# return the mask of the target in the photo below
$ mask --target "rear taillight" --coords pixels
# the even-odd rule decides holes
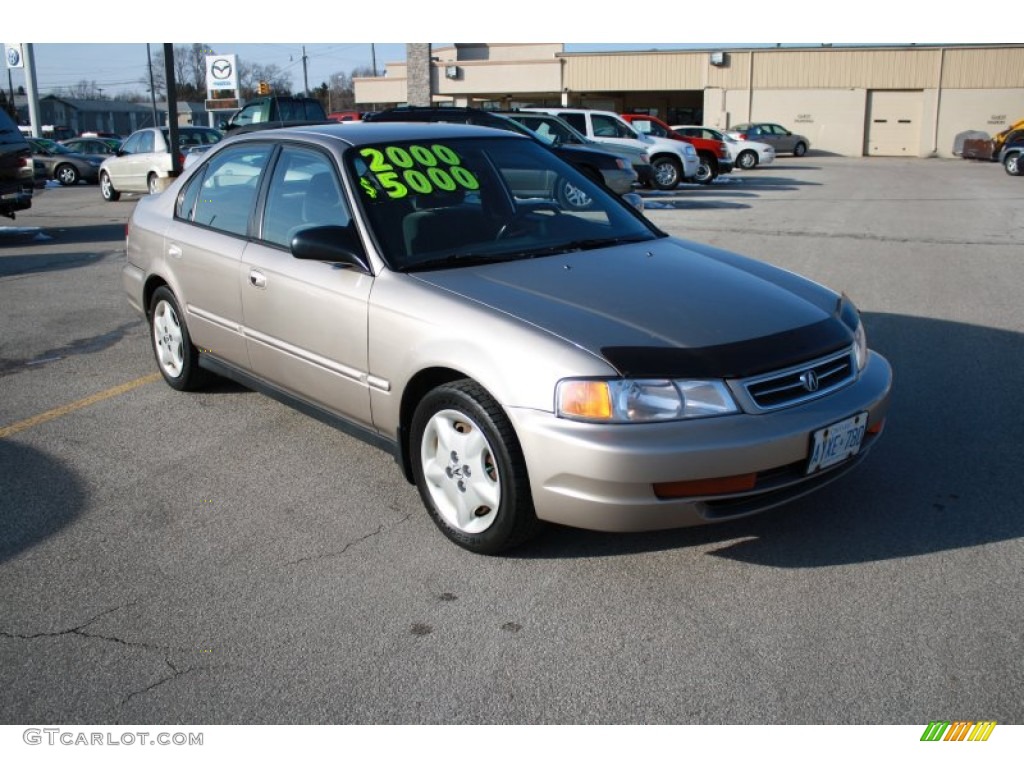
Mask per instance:
[[[741,133],[737,135],[740,140],[747,140],[747,134],[743,133]]]
[[[178,156],[178,165],[179,169],[183,169],[184,167],[185,160],[185,156],[183,153],[179,153]]]

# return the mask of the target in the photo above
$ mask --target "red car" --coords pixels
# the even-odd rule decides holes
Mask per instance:
[[[724,142],[717,140],[686,136],[679,133],[655,116],[642,114],[621,114],[622,118],[633,125],[636,130],[643,134],[691,143],[697,151],[701,162],[696,179],[699,183],[709,184],[720,174],[731,173],[733,166],[731,155]]]

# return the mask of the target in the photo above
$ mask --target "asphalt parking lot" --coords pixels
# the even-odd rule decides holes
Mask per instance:
[[[937,718],[1024,723],[1022,449],[1024,372],[1024,183],[995,165],[960,160],[823,157],[812,155],[667,193],[645,193],[647,215],[665,230],[789,268],[851,295],[864,314],[869,344],[889,358],[896,374],[891,412],[882,441],[858,470],[809,497],[757,517],[711,527],[651,534],[615,535],[556,528],[527,548],[494,559],[463,552],[440,535],[391,458],[265,397],[229,383],[195,396],[175,392],[158,379],[144,324],[120,295],[124,227],[134,202],[104,203],[96,186],[46,189],[16,222],[0,221],[0,683],[1,723],[734,723],[925,724]]]

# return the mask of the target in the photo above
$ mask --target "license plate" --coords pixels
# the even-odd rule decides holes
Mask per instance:
[[[811,474],[837,464],[858,453],[866,428],[868,415],[866,411],[812,433],[812,448],[810,460],[807,469],[807,474]]]

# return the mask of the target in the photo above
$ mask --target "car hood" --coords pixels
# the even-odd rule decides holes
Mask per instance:
[[[687,241],[667,238],[648,242],[537,259],[412,274],[414,278],[551,333],[608,361],[621,375],[743,377],[796,364],[852,344],[853,332],[839,317],[839,296],[814,282],[754,260]]]

